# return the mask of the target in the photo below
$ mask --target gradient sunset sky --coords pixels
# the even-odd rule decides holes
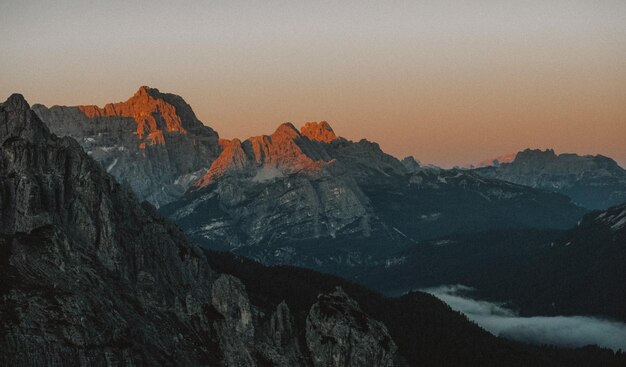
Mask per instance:
[[[5,100],[12,92],[22,93],[31,104],[61,105],[98,104],[126,100],[143,84],[183,96],[201,120],[227,139],[270,133],[282,122],[329,121],[338,134],[350,139],[365,138],[379,142],[384,150],[399,157],[413,155],[421,161],[445,166],[462,165],[526,148],[553,148],[558,152],[609,155],[626,167],[626,0],[566,1],[562,0],[538,1],[294,1],[4,1],[0,2],[0,99]]]

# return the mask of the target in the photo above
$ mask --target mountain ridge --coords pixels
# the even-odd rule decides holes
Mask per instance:
[[[142,101],[138,116],[132,103],[110,104],[102,108],[93,108],[93,117],[86,116],[80,109],[39,107],[34,109],[54,131],[75,136],[86,151],[121,182],[129,184],[141,199],[148,200],[179,222],[194,239],[212,245],[221,243],[222,248],[234,248],[266,242],[330,239],[355,235],[373,243],[375,237],[396,243],[412,243],[420,239],[442,235],[447,222],[450,231],[479,230],[496,223],[500,226],[553,225],[560,228],[579,212],[563,199],[492,181],[480,181],[469,173],[420,165],[414,158],[401,161],[383,151],[378,144],[364,139],[355,142],[339,137],[327,121],[305,123],[299,131],[291,122],[279,125],[272,134],[252,137],[242,141],[221,139],[211,130],[205,130],[182,98],[142,86],[129,101]],[[427,192],[445,202],[447,190],[453,190],[458,201],[470,200],[484,211],[482,222],[477,214],[454,219],[451,202],[445,205],[448,211],[442,214],[433,200],[424,196]],[[379,211],[403,206],[401,195],[419,203],[417,228],[406,221],[396,221],[399,212],[387,212],[385,221]],[[142,148],[156,120],[167,144],[160,144],[158,139]],[[525,219],[512,208],[519,206],[546,220],[545,224]],[[560,207],[564,213],[554,212],[546,217],[535,198],[541,197],[553,209]],[[500,220],[486,209],[499,205],[509,206]],[[165,122],[172,114],[169,108],[162,117],[160,106],[166,103],[175,106],[176,114],[170,124]],[[195,127],[210,134],[204,138],[193,133]],[[136,120],[143,121],[143,139],[137,132],[140,125]],[[119,118],[99,115],[126,115]],[[147,112],[158,110],[156,115]]]
[[[55,134],[62,136],[70,136],[76,139],[87,152],[121,182],[129,184],[138,196],[158,207],[175,199],[184,193],[193,181],[204,175],[209,166],[222,150],[218,142],[219,136],[215,131],[198,120],[190,106],[179,96],[167,93],[162,93],[157,89],[143,86],[125,102],[108,103],[103,108],[94,105],[72,107],[33,105],[33,109]]]
[[[236,139],[222,142],[225,150],[216,160],[205,177],[180,199],[161,208],[162,213],[174,220],[197,242],[211,248],[236,251],[268,264],[289,264],[324,269],[342,264],[348,268],[368,262],[379,262],[380,251],[394,251],[422,240],[460,231],[477,231],[495,227],[541,227],[552,226],[564,229],[574,224],[583,213],[582,209],[574,206],[566,197],[502,181],[483,178],[472,172],[460,170],[445,170],[429,166],[423,167],[412,157],[402,162],[381,150],[379,145],[365,140],[353,142],[336,135],[328,142],[313,140],[301,133],[305,128],[333,130],[327,122],[306,125],[299,131],[291,124],[281,124],[273,134],[250,138],[242,142]],[[329,251],[325,256],[322,249]]]
[[[478,365],[519,365],[520,361],[542,365],[618,365],[624,357],[599,349],[566,350],[531,347],[490,336],[428,294],[415,293],[398,300],[389,300],[349,283],[308,271],[304,282],[298,269],[264,269],[240,262],[231,262],[193,246],[177,226],[165,219],[147,202],[140,203],[130,189],[117,183],[73,138],[53,135],[30,108],[22,96],[14,95],[0,105],[0,167],[2,208],[0,220],[0,365],[65,365],[266,366],[355,366],[458,365],[458,361]],[[246,280],[214,270],[208,262],[211,257],[214,265],[240,273]],[[371,317],[369,313],[385,317],[388,325]],[[276,279],[272,284],[253,282],[259,279]],[[419,336],[419,347],[405,335]],[[394,315],[411,315],[410,323]],[[358,295],[358,303],[342,287]],[[434,356],[428,345],[440,346]],[[433,320],[445,320],[446,329]],[[459,342],[466,350],[456,351]],[[437,336],[433,345],[428,335]],[[392,316],[385,310],[397,310]],[[496,348],[496,354],[485,353]]]
[[[527,149],[517,153],[513,161],[493,166],[478,168],[473,171],[480,175],[486,177],[499,179],[536,188],[562,193],[570,197],[579,204],[590,209],[605,209],[609,207],[626,201],[626,172],[614,159],[601,155],[586,155],[582,156],[571,153],[556,154],[553,149],[540,150],[536,149]]]

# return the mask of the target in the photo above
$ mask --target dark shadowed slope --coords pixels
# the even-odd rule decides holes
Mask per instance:
[[[386,264],[369,268],[354,275],[357,281],[392,295],[409,290],[446,284],[461,284],[475,288],[480,296],[496,301],[508,301],[524,315],[592,315],[626,321],[626,230],[626,203],[607,210],[586,215],[576,227],[568,231],[502,231],[448,236],[436,239],[397,253],[388,260]]]
[[[528,266],[512,268],[510,273],[503,274],[511,285],[508,297],[529,313],[539,314],[598,315],[626,321],[626,252],[626,203],[604,211],[590,213],[573,229],[535,255]],[[526,297],[527,292],[532,292],[533,297]]]

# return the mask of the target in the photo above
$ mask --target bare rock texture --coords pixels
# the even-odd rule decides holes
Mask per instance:
[[[328,122],[324,121],[320,122],[308,122],[302,127],[300,131],[302,135],[307,137],[311,140],[320,142],[329,143],[337,138],[332,128]]]
[[[33,109],[54,133],[60,136],[70,136],[76,139],[86,151],[120,182],[128,184],[140,199],[147,200],[157,207],[169,202],[183,194],[192,182],[203,175],[220,152],[217,133],[199,121],[189,105],[180,96],[160,92],[156,89],[143,86],[128,101],[108,104],[102,108],[95,106],[77,106],[73,107],[55,106],[49,108],[42,105],[34,105]]]
[[[347,296],[339,287],[333,293],[319,296],[318,301],[312,308],[307,319],[307,345],[312,352],[314,367],[362,366],[368,364],[372,366],[388,367],[394,365],[393,359],[397,349],[386,328],[382,323],[370,320],[361,310],[356,302]]]

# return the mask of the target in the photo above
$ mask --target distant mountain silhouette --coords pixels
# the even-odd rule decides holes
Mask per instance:
[[[579,205],[592,209],[605,209],[609,207],[626,201],[626,171],[612,159],[601,155],[591,156],[580,156],[576,154],[564,154],[556,155],[554,151],[550,149],[545,151],[528,149],[518,153],[513,161],[476,169],[475,172],[484,177],[494,178],[532,187],[561,193],[570,197]]]

